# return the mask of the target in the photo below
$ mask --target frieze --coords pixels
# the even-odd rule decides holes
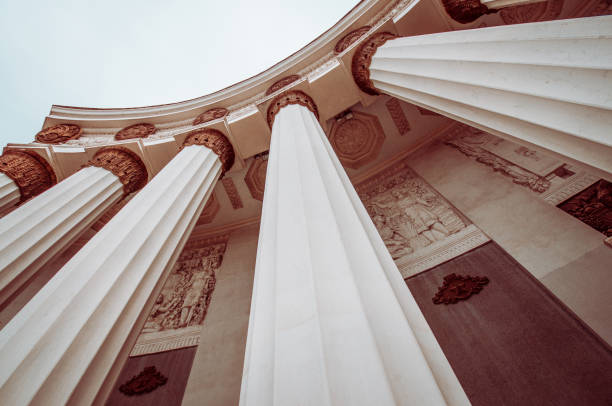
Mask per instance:
[[[138,138],[146,138],[155,133],[157,129],[154,124],[146,123],[138,123],[124,128],[115,134],[115,140],[122,140]]]
[[[438,288],[438,291],[432,299],[434,304],[454,304],[461,300],[466,300],[473,295],[482,291],[483,287],[489,283],[488,277],[470,276],[471,275],[463,276],[453,273],[444,277],[444,281],[442,286]]]
[[[60,124],[54,126],[45,128],[36,134],[35,138],[36,142],[48,144],[61,144],[71,140],[78,139],[82,135],[83,131],[81,127],[75,124]]]
[[[612,237],[612,183],[600,178],[600,180],[585,189],[557,206],[564,211],[608,237]]]
[[[195,126],[196,125],[202,124],[213,120],[222,118],[226,116],[229,112],[226,108],[217,108],[219,107],[210,109],[199,115],[194,120],[192,124]]]
[[[209,128],[192,131],[185,139],[182,147],[193,145],[201,145],[211,149],[214,153],[218,155],[222,165],[223,173],[224,173],[231,168],[234,162],[235,156],[233,148],[226,136],[221,132],[217,130]]]
[[[270,128],[272,127],[276,114],[284,107],[288,105],[295,104],[301,105],[307,108],[319,119],[319,115],[317,107],[312,98],[302,91],[296,90],[284,92],[275,97],[270,103],[267,110],[267,121]]]
[[[153,365],[145,368],[139,374],[134,376],[119,387],[119,391],[125,395],[128,396],[142,395],[153,391],[159,387],[165,385],[167,382],[167,377],[163,376]]]
[[[300,79],[299,75],[294,74],[283,78],[279,80],[274,83],[266,90],[265,95],[267,96],[272,94],[278,91],[292,83]]]
[[[148,180],[148,173],[144,164],[138,155],[125,147],[116,147],[111,147],[103,148],[97,151],[89,164],[91,166],[101,167],[110,171],[117,176],[123,185],[125,195],[135,192],[145,186]]]
[[[409,132],[411,128],[409,123],[404,112],[401,107],[400,101],[394,98],[390,98],[385,104],[386,107],[400,135],[404,135]]]
[[[243,208],[243,203],[241,199],[235,184],[231,177],[224,177],[221,181],[227,195],[231,203],[233,209],[238,209]]]
[[[340,54],[345,50],[352,44],[359,40],[359,39],[370,31],[371,27],[366,25],[350,32],[341,38],[336,44],[334,50],[334,54]]]
[[[54,171],[44,158],[32,151],[23,151],[10,149],[4,152],[0,157],[0,172],[5,174],[14,181],[20,191],[20,204],[33,197],[38,195],[57,183],[57,179]]]
[[[493,10],[484,5],[478,0],[442,0],[443,5],[448,15],[454,20],[462,24],[466,24],[474,21],[484,15],[497,12],[497,10]]]
[[[370,78],[369,68],[371,63],[372,58],[378,48],[384,44],[387,41],[396,37],[396,35],[389,32],[383,32],[374,34],[365,40],[357,49],[353,56],[351,65],[352,69],[352,73],[354,80],[360,89],[364,92],[371,95],[379,95],[380,93],[374,86]]]

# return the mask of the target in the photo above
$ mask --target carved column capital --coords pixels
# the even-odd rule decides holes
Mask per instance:
[[[61,144],[73,139],[77,139],[81,136],[83,131],[81,127],[75,124],[60,124],[54,126],[45,128],[36,134],[35,139],[37,142],[49,144]]]
[[[91,161],[89,162],[89,166],[101,167],[108,170],[118,177],[123,186],[124,194],[127,195],[140,189],[146,185],[148,178],[148,173],[144,164],[138,155],[127,148],[121,147],[109,147],[98,150]]]
[[[381,32],[372,35],[363,42],[357,49],[352,58],[352,72],[354,80],[360,89],[364,92],[371,95],[379,95],[380,93],[371,82],[369,69],[372,59],[372,57],[378,48],[388,40],[396,37],[396,35],[389,32]]]
[[[465,24],[472,22],[484,15],[497,12],[499,10],[493,10],[482,4],[480,0],[442,0],[443,5],[448,15],[454,20],[460,23]]]
[[[314,115],[319,119],[318,109],[312,98],[302,91],[296,90],[283,92],[272,100],[267,109],[267,121],[270,128],[272,127],[276,114],[284,107],[291,104],[298,104],[304,106],[314,113]]]
[[[20,190],[21,197],[20,201],[23,202],[43,192],[57,183],[57,179],[53,170],[46,160],[34,152],[27,151],[7,150],[0,158],[0,172],[4,173],[13,180]]]
[[[192,145],[202,145],[212,150],[216,154],[217,154],[222,164],[223,173],[229,170],[234,163],[235,155],[232,145],[224,134],[217,130],[209,128],[197,130],[190,133],[184,141],[182,148]]]

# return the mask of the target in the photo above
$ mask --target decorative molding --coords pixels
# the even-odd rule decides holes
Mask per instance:
[[[582,172],[573,176],[559,189],[550,191],[541,195],[542,198],[548,203],[555,206],[575,195],[585,189],[599,180],[599,177],[586,172]]]
[[[600,180],[558,205],[558,207],[579,220],[608,237],[612,237],[612,183],[600,178]]]
[[[330,143],[343,165],[350,168],[357,169],[374,160],[378,156],[385,138],[384,130],[376,116],[360,112],[349,112],[333,122],[329,137]]]
[[[471,275],[463,276],[453,273],[444,277],[444,281],[442,286],[438,288],[438,291],[432,299],[434,304],[452,304],[456,303],[460,300],[466,300],[473,295],[478,293],[489,283],[489,279],[487,277],[469,276]]]
[[[228,109],[224,108],[212,108],[197,116],[194,120],[192,124],[195,126],[201,124],[217,119],[222,118],[229,114]]]
[[[191,249],[197,249],[204,248],[210,246],[219,245],[223,244],[226,245],[229,239],[229,234],[227,233],[211,236],[193,236],[189,239],[184,248],[184,251]]]
[[[362,43],[357,49],[352,58],[352,73],[354,80],[360,89],[364,92],[371,95],[379,95],[380,93],[374,86],[370,78],[369,68],[371,63],[372,57],[378,48],[387,41],[396,37],[396,35],[389,32],[381,32],[372,35],[364,41]]]
[[[118,177],[124,188],[124,194],[127,195],[140,189],[146,185],[148,178],[147,170],[144,164],[138,155],[132,151],[126,148],[117,146],[103,148],[97,151],[87,166],[94,166],[103,168],[108,170]]]
[[[395,98],[390,98],[385,104],[386,107],[400,135],[404,135],[409,132],[411,128],[409,123],[399,101]]]
[[[231,203],[233,209],[238,209],[243,208],[243,203],[240,196],[235,184],[231,177],[224,177],[221,181],[227,195]]]
[[[350,45],[356,42],[363,36],[369,32],[372,27],[368,25],[361,27],[350,32],[341,38],[336,44],[334,50],[334,54],[339,54],[346,50]]]
[[[498,10],[492,10],[485,6],[478,0],[442,0],[442,3],[448,16],[454,20],[462,24],[466,24],[474,21],[480,17],[487,14],[496,13]]]
[[[33,151],[28,151],[8,149],[0,157],[0,172],[4,173],[13,180],[19,189],[21,196],[20,202],[24,202],[29,199],[43,192],[58,182],[55,173],[46,160]]]
[[[35,139],[37,142],[49,144],[62,144],[69,140],[78,139],[82,135],[83,131],[81,127],[75,124],[60,124],[54,126],[45,128],[36,134]]]
[[[139,374],[134,376],[119,387],[119,391],[128,396],[140,395],[152,392],[159,387],[165,385],[167,381],[167,377],[164,376],[156,370],[155,366],[150,366],[144,368]]]
[[[189,247],[185,247],[181,253],[172,271],[168,277],[158,297],[130,354],[132,356],[161,352],[198,345],[201,330],[216,283],[215,273],[221,264],[226,247],[227,238],[220,237],[215,239],[192,241]],[[202,245],[209,241],[215,245]]]
[[[245,177],[245,182],[249,190],[252,197],[257,200],[263,201],[267,168],[267,154],[262,156],[257,156],[253,159]]]
[[[270,95],[278,91],[292,83],[300,79],[300,75],[293,74],[282,78],[274,83],[266,90],[265,95],[266,96]]]
[[[319,115],[317,107],[312,98],[302,91],[296,90],[284,92],[275,97],[270,103],[267,110],[267,121],[270,128],[272,127],[276,114],[284,107],[291,104],[298,104],[308,108],[319,120]]]
[[[416,105],[415,106],[418,110],[420,114],[420,115],[429,116],[441,116],[441,114],[435,112],[424,108],[420,106]]]
[[[157,131],[155,125],[148,123],[138,123],[124,128],[115,134],[115,140],[122,140],[138,138],[145,138],[153,134]]]
[[[503,22],[508,25],[533,22],[553,20],[559,16],[563,8],[564,0],[548,0],[542,2],[517,6],[507,7],[500,10],[499,14]]]
[[[473,137],[485,136],[489,136],[489,134],[468,126],[461,125],[456,127],[448,138],[443,143],[457,149],[465,155],[474,159],[478,162],[486,165],[492,168],[493,170],[511,178],[514,183],[528,187],[535,192],[542,193],[549,189],[550,185],[550,181],[545,178],[523,168],[518,166],[513,163],[494,154],[481,147],[478,142],[472,140]]]
[[[214,218],[218,213],[220,209],[220,205],[216,197],[213,193],[204,207],[202,212],[195,225],[207,224],[212,222]]]
[[[183,143],[182,148],[192,145],[201,145],[211,149],[214,153],[218,155],[222,164],[223,172],[224,173],[231,168],[234,162],[235,156],[233,148],[226,136],[220,131],[210,128],[196,130],[188,134]]]

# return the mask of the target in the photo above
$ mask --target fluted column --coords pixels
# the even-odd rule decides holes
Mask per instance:
[[[114,147],[99,150],[92,160],[93,165],[82,169],[50,189],[31,199],[15,210],[0,219],[0,308],[4,307],[15,293],[40,269],[57,254],[70,244],[102,214],[123,196],[141,188],[147,182],[147,172],[145,166],[137,155],[124,148]]]
[[[35,404],[48,405],[72,404],[85,405],[102,403],[119,370],[135,340],[142,324],[206,202],[218,177],[233,161],[233,149],[222,134],[209,130],[198,132],[187,138],[186,147],[178,154],[87,243],[12,320],[0,333],[0,357],[2,364],[0,375],[0,404],[15,405]],[[214,151],[220,152],[221,160]]]
[[[18,203],[20,199],[20,195],[19,188],[17,185],[10,177],[3,173],[0,173],[0,213],[4,210],[10,207],[14,206]]]
[[[467,30],[400,38],[388,33],[375,34],[364,42],[353,57],[353,76],[362,90],[371,94],[384,93],[426,108],[510,140],[537,145],[603,171],[612,172],[612,65],[612,16],[604,16]]]
[[[240,403],[244,406],[267,405],[463,405],[469,403],[446,359],[330,145],[315,116],[316,108],[307,95],[289,91],[271,102],[267,117],[273,124],[263,207]]]

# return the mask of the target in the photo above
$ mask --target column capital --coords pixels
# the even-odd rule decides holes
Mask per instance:
[[[282,108],[291,104],[298,104],[307,108],[319,119],[318,109],[312,98],[302,91],[296,90],[290,90],[282,93],[274,98],[270,103],[267,110],[267,121],[270,128],[272,127],[275,117]]]
[[[83,131],[81,127],[75,124],[60,124],[54,126],[45,128],[36,134],[35,138],[36,142],[51,144],[61,144],[73,139],[78,139],[82,135]]]
[[[202,145],[212,150],[219,158],[222,164],[223,174],[230,169],[234,163],[235,155],[232,145],[224,134],[217,130],[210,128],[204,128],[206,129],[197,130],[189,133],[185,139],[181,148],[192,145]]]
[[[372,35],[364,41],[357,49],[352,58],[352,73],[355,82],[362,91],[371,95],[379,95],[381,92],[375,87],[370,78],[370,74],[369,70],[372,58],[378,48],[384,44],[388,40],[396,37],[395,34],[388,32],[381,32]]]
[[[20,201],[23,202],[43,192],[58,182],[54,171],[44,158],[33,152],[29,151],[7,150],[0,158],[0,172],[4,173],[13,180],[20,190],[21,197]]]
[[[109,147],[98,150],[88,165],[106,169],[118,177],[123,186],[124,194],[127,195],[140,189],[146,185],[148,178],[148,173],[144,164],[138,155],[129,149],[122,147]]]

